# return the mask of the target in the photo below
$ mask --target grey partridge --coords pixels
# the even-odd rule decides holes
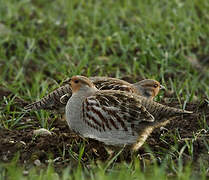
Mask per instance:
[[[89,79],[83,76],[73,76],[69,82],[72,90],[72,96],[68,101],[66,107],[66,116],[67,122],[71,130],[86,138],[90,138],[95,139],[107,145],[116,146],[131,146],[133,151],[138,150],[155,128],[159,127],[166,124],[173,118],[179,115],[192,113],[192,112],[163,105],[146,98],[135,93],[116,90],[98,90],[95,86]]]

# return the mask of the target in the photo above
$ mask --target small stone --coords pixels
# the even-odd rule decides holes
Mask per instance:
[[[15,147],[19,149],[24,147],[25,145],[26,147],[26,143],[22,141],[18,141],[20,142],[16,142]]]
[[[167,177],[175,177],[175,174],[173,173],[169,173],[168,172]]]
[[[41,165],[41,161],[38,159],[37,158],[34,162],[34,165],[39,166]]]
[[[27,176],[29,173],[29,171],[24,170],[23,173],[24,176]]]
[[[29,118],[28,119],[27,117],[26,122],[31,122],[33,120]]]
[[[2,158],[3,160],[4,161],[8,161],[8,157],[5,155],[4,154]]]
[[[25,146],[26,146],[26,143],[23,141],[18,141]]]
[[[45,136],[50,135],[51,137],[52,133],[50,131],[44,128],[42,128],[40,129],[34,130],[33,133],[34,135],[39,136],[37,135],[41,136]]]
[[[168,129],[164,127],[160,127],[160,129],[161,135],[162,135],[170,130],[168,130]]]

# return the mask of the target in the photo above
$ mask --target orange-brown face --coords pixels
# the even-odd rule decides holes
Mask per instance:
[[[78,91],[81,87],[86,86],[86,85],[90,87],[94,87],[94,85],[87,77],[81,76],[74,76],[70,79],[70,83],[69,81],[72,91],[72,93],[74,93]]]
[[[153,92],[153,97],[154,97],[159,93],[160,87],[160,83],[159,82],[155,82],[150,86],[152,86]]]
[[[165,89],[165,87],[161,85],[160,84],[158,81],[149,79],[147,79],[141,82],[141,86],[144,87],[145,91],[145,93],[150,94],[151,96],[151,98],[153,98],[158,95],[160,89]]]

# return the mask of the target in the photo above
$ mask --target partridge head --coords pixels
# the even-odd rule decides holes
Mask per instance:
[[[73,76],[69,81],[70,87],[71,85],[72,94],[75,94],[76,92],[84,90],[85,92],[86,88],[88,90],[91,89],[89,88],[96,89],[95,85],[86,77],[82,76]]]
[[[140,81],[132,85],[136,88],[137,88],[140,93],[139,94],[149,99],[152,99],[157,96],[159,92],[162,89],[163,90],[167,89],[162,85],[158,82],[158,81],[150,79],[147,79]]]
[[[118,90],[136,93],[149,99],[153,99],[154,97],[158,95],[160,89],[164,89],[164,88],[158,81],[147,79],[138,82],[134,84],[131,84],[123,80],[117,79],[118,78],[102,77],[90,77],[90,79],[95,85],[98,89],[103,90]],[[70,79],[67,79],[64,83],[64,85],[57,89],[53,91],[49,94],[38,101],[28,105],[24,108],[27,110],[37,110],[41,109],[52,110],[57,110],[63,112],[66,105],[68,101],[72,94],[72,92],[71,88],[69,84]]]
[[[72,130],[84,137],[98,140],[108,145],[119,146],[123,146],[125,145],[132,146],[132,150],[136,150],[142,146],[144,142],[154,129],[169,122],[169,119],[179,115],[192,113],[192,112],[166,106],[155,102],[151,100],[133,93],[117,90],[98,90],[88,78],[81,76],[73,76],[69,82],[72,89],[72,96],[68,101],[66,107],[66,119],[71,130]]]

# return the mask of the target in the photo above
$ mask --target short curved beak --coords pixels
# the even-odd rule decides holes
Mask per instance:
[[[166,88],[162,85],[160,85],[160,89],[162,90],[166,90]]]

